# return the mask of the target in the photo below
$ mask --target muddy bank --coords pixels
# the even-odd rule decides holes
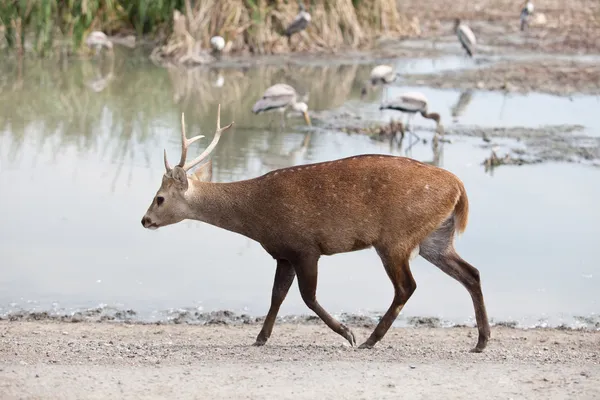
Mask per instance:
[[[478,46],[484,54],[490,52],[489,46],[498,46],[500,51],[511,50],[518,50],[530,52],[544,52],[570,54],[579,53],[600,53],[600,3],[592,0],[575,0],[571,1],[549,0],[542,2],[534,2],[535,10],[529,29],[524,33],[519,30],[519,16],[523,1],[505,0],[477,0],[473,1],[461,0],[457,1],[443,0],[409,0],[398,3],[399,11],[409,18],[419,18],[422,38],[438,37],[450,34],[453,18],[459,18],[468,23],[477,37]]]
[[[546,60],[530,61],[508,61],[475,70],[464,70],[452,71],[434,74],[420,74],[402,75],[405,83],[447,89],[472,89],[524,93],[533,91],[563,96],[569,96],[577,94],[586,94],[595,95],[600,94],[600,68],[597,63],[590,63],[554,60]]]
[[[513,161],[505,163],[519,165],[546,162],[560,162],[581,163],[600,167],[600,137],[592,137],[579,134],[583,127],[576,125],[566,125],[564,126],[551,126],[536,128],[525,128],[521,127],[509,128],[489,128],[456,126],[449,130],[450,134],[459,136],[478,137],[482,139],[480,148],[487,148],[504,157],[508,155]],[[507,141],[502,139],[512,139]]]
[[[406,396],[413,398],[595,398],[600,396],[600,351],[597,345],[600,333],[540,329],[521,331],[499,327],[493,329],[490,344],[484,353],[475,354],[468,351],[476,339],[476,330],[472,328],[438,329],[434,328],[406,329],[392,328],[381,343],[369,351],[348,347],[340,337],[322,325],[277,324],[269,343],[263,347],[251,346],[258,329],[247,326],[173,326],[133,325],[0,322],[0,389],[3,399],[65,398],[196,398],[200,390],[203,398],[228,398],[385,399]],[[353,328],[358,338],[366,338],[371,329]]]
[[[469,126],[448,123],[444,129],[444,135],[440,140],[446,147],[462,137],[475,138],[482,138],[479,143],[473,142],[475,146],[486,149],[495,150],[498,155],[502,157],[509,155],[516,165],[533,164],[544,162],[560,162],[581,163],[594,166],[600,166],[600,137],[594,137],[583,134],[584,127],[580,125],[569,125],[541,126],[537,128],[517,127],[491,127]],[[364,134],[377,141],[390,141],[394,134],[397,141],[401,136],[402,123],[397,120],[393,120],[389,123],[364,119],[342,108],[335,110],[328,110],[314,113],[316,118],[323,122],[319,129],[332,130],[337,130],[351,134]],[[418,125],[416,130],[429,133],[421,138],[425,144],[431,142],[434,131],[433,127]],[[403,141],[409,141],[407,135]],[[401,142],[398,146],[407,146]]]

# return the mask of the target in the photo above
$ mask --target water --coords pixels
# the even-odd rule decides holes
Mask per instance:
[[[269,116],[253,116],[250,106],[270,84],[285,81],[310,94],[310,109],[321,110],[344,107],[384,119],[393,115],[376,110],[380,93],[372,94],[365,104],[359,100],[360,88],[369,71],[370,65],[266,66],[256,68],[184,71],[160,69],[140,59],[117,59],[113,66],[83,61],[58,69],[51,65],[30,65],[21,83],[15,83],[14,69],[5,65],[0,84],[0,314],[16,309],[80,309],[105,305],[136,310],[143,319],[152,319],[167,309],[193,307],[207,311],[225,309],[263,316],[268,308],[275,263],[258,244],[236,234],[197,222],[185,222],[155,231],[144,230],[139,222],[158,188],[163,171],[162,151],[164,147],[173,161],[179,156],[180,113],[185,110],[188,136],[204,133],[206,140],[190,149],[190,156],[201,150],[213,136],[217,103],[222,103],[222,124],[235,120],[235,128],[226,133],[213,154],[214,179],[223,182],[258,176],[274,168],[373,152],[401,154],[386,143],[330,130],[313,132],[306,148],[301,146],[309,131],[301,118],[290,117],[282,132],[268,128]],[[484,294],[491,319],[516,320],[524,324],[573,322],[573,316],[592,316],[599,311],[596,289],[600,275],[599,259],[600,193],[600,169],[572,164],[545,164],[523,167],[502,167],[489,176],[480,165],[489,152],[479,147],[480,140],[455,136],[453,143],[444,146],[441,166],[455,172],[465,183],[471,202],[470,226],[457,241],[458,252],[481,271]],[[591,110],[599,106],[596,96],[578,96],[571,99],[543,95],[513,96],[476,92],[458,118],[460,123],[488,126],[534,126],[554,124],[583,124],[588,135],[600,135],[600,127]],[[374,250],[321,258],[318,297],[323,306],[332,313],[378,313],[386,310],[392,298],[392,287]],[[463,323],[473,320],[473,310],[467,290],[419,257],[412,264],[418,287],[401,316],[437,316],[447,321]],[[461,92],[421,88],[448,126]],[[282,307],[281,314],[308,314],[295,285]],[[418,144],[409,155],[420,160],[432,160],[431,147]],[[412,88],[392,87],[388,95]],[[418,128],[429,122],[415,119]]]

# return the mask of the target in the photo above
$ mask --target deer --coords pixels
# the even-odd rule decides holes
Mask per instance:
[[[247,237],[259,243],[276,262],[270,306],[254,345],[264,346],[271,336],[279,309],[296,277],[302,300],[329,328],[347,340],[352,347],[356,346],[356,337],[352,331],[329,314],[316,299],[319,257],[372,248],[376,251],[393,286],[394,294],[391,304],[367,339],[358,348],[372,349],[384,336],[416,289],[416,284],[410,269],[409,260],[418,254],[464,286],[472,297],[479,338],[471,352],[483,352],[490,338],[490,329],[483,297],[479,270],[460,257],[454,247],[454,237],[465,230],[468,218],[469,204],[465,187],[459,178],[447,170],[406,157],[376,154],[364,154],[335,160],[276,169],[258,177],[232,182],[212,183],[212,160],[205,161],[216,146],[223,132],[232,127],[234,122],[221,128],[219,103],[215,135],[206,149],[192,161],[186,163],[188,146],[204,136],[186,137],[184,113],[181,117],[181,157],[178,164],[171,167],[164,149],[164,172],[161,185],[141,221],[144,228],[153,230],[187,220],[197,220]],[[197,170],[189,175],[188,171],[197,166]]]

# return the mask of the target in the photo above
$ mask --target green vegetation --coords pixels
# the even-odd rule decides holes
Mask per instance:
[[[230,43],[230,51],[249,51],[255,53],[277,53],[292,50],[329,50],[345,46],[356,47],[365,44],[378,35],[389,35],[410,34],[409,24],[399,15],[395,0],[303,0],[312,17],[312,21],[307,31],[301,33],[289,43],[280,34],[298,13],[298,2],[293,0],[44,0],[1,0],[0,5],[0,48],[4,47],[22,54],[26,51],[42,55],[51,55],[59,49],[71,53],[79,51],[87,34],[93,30],[100,30],[110,35],[132,35],[163,41],[173,32],[174,11],[178,10],[186,16],[185,27],[198,45],[207,49],[211,35],[221,35]]]
[[[25,50],[44,55],[59,47],[65,48],[69,51],[75,51],[80,48],[86,34],[93,30],[104,30],[107,34],[124,33],[135,33],[139,36],[150,34],[156,35],[169,28],[173,11],[183,6],[183,0],[1,0],[0,5],[0,33],[4,38],[5,46],[20,53]]]

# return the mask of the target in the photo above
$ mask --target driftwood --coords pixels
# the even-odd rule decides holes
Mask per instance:
[[[535,160],[527,160],[523,158],[517,157],[513,157],[508,153],[501,157],[498,156],[494,150],[492,150],[491,155],[482,162],[484,166],[486,172],[491,171],[496,167],[502,165],[517,165],[517,166],[529,164],[533,164],[539,162]]]

